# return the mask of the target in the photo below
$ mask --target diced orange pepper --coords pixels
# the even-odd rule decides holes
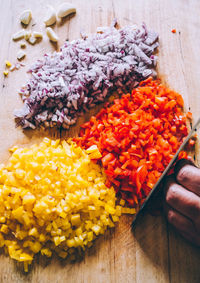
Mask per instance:
[[[191,112],[187,112],[186,115],[187,118],[191,120],[192,120],[192,113]]]

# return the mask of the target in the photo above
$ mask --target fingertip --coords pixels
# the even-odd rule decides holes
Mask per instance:
[[[196,167],[192,160],[190,159],[184,159],[185,158],[178,160],[178,161],[175,166],[174,169],[174,173],[176,178],[179,172],[183,167],[187,165],[191,165]]]
[[[181,185],[185,188],[200,196],[200,170],[194,163],[189,160],[185,159],[180,159],[182,160],[178,161],[175,167],[174,172],[176,182]]]

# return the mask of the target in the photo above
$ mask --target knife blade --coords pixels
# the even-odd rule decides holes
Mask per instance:
[[[147,205],[153,197],[157,191],[160,184],[163,179],[167,174],[172,166],[176,160],[179,154],[184,148],[187,143],[192,136],[193,134],[197,129],[200,124],[200,116],[199,118],[187,136],[177,151],[174,156],[169,163],[156,183],[151,191],[142,205],[136,215],[131,225],[132,229],[133,229],[138,221],[142,216]]]

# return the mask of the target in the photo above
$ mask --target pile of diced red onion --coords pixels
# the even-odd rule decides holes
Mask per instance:
[[[157,75],[154,69],[157,57],[153,54],[158,45],[158,33],[148,30],[144,24],[140,27],[134,26],[129,26],[119,29],[113,27],[104,28],[103,33],[97,33],[84,38],[65,43],[61,50],[52,54],[45,54],[43,59],[36,62],[29,71],[32,75],[24,87],[20,90],[24,104],[23,109],[15,110],[14,114],[18,121],[18,124],[25,128],[36,128],[37,126],[52,127],[56,126],[66,128],[75,123],[79,114],[87,110],[96,104],[103,101],[110,91],[121,88],[124,86],[132,88],[138,84],[138,82],[148,77]]]

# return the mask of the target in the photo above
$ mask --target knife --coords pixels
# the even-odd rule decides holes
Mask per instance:
[[[184,148],[187,143],[192,136],[193,134],[197,129],[200,124],[200,117],[189,133],[177,151],[174,156],[169,163],[156,183],[151,191],[142,205],[139,210],[135,217],[135,218],[132,223],[132,229],[133,229],[138,221],[142,216],[144,213],[145,209],[147,205],[151,200],[155,194],[158,190],[160,184],[163,179],[167,174],[172,166],[176,160],[179,154]]]

